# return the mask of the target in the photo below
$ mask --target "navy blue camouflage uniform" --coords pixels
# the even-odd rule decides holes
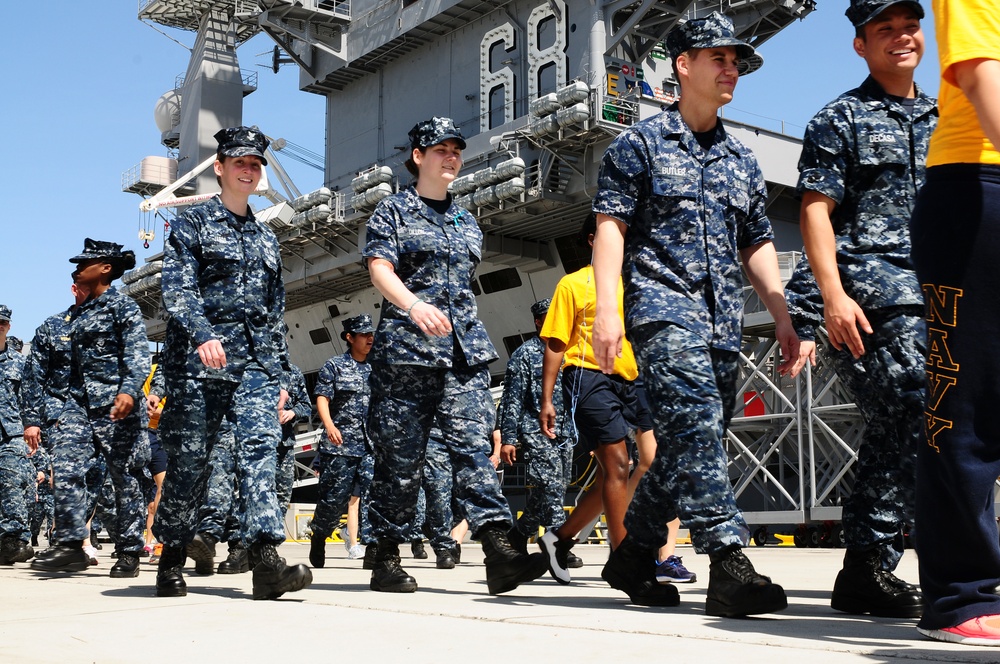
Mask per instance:
[[[302,371],[295,365],[290,363],[289,370],[283,375],[282,388],[289,394],[283,409],[294,412],[294,418],[282,426],[281,440],[277,449],[276,474],[276,493],[283,520],[290,503],[294,481],[295,423],[307,421],[313,411]]]
[[[334,424],[341,434],[343,443],[335,446],[325,434],[320,437],[319,484],[319,497],[311,527],[314,534],[328,538],[340,521],[356,486],[360,485],[362,496],[370,481],[363,470],[372,466],[363,462],[370,453],[370,443],[365,425],[368,414],[371,391],[368,383],[372,368],[368,362],[358,362],[349,351],[329,359],[320,371],[314,393],[329,400],[329,411]]]
[[[698,551],[711,554],[747,544],[749,530],[733,496],[722,439],[735,406],[742,321],[742,277],[739,251],[772,239],[772,229],[764,211],[767,195],[763,175],[754,155],[718,123],[709,149],[702,148],[680,115],[676,102],[664,111],[623,131],[606,151],[601,164],[593,210],[626,223],[623,282],[626,332],[634,350],[653,416],[656,439],[660,442],[652,465],[639,484],[624,521],[629,535],[643,549],[657,549],[667,541],[666,516],[674,504]]]
[[[235,438],[229,420],[222,419],[217,439],[209,455],[210,472],[207,484],[204,502],[198,509],[198,521],[197,532],[210,535],[217,541],[235,543],[241,541],[238,516],[236,511],[239,500],[239,486],[236,480]]]
[[[55,538],[62,543],[86,539],[89,498],[85,477],[94,456],[103,454],[115,492],[117,523],[116,553],[138,555],[143,549],[146,506],[143,490],[145,469],[149,456],[142,386],[150,370],[148,343],[141,311],[136,303],[112,286],[96,298],[90,298],[72,311],[70,323],[71,356],[69,397],[50,434],[55,482]],[[136,405],[127,416],[112,422],[110,411],[118,394],[130,395]]]
[[[53,476],[51,457],[41,445],[30,458],[35,472],[33,479],[35,483],[36,495],[35,502],[29,507],[30,529],[32,539],[37,540],[43,525],[47,524],[46,534],[54,527],[54,497],[51,484]],[[38,481],[38,473],[43,475],[42,479]]]
[[[515,523],[515,528],[528,537],[536,535],[539,525],[552,531],[562,525],[566,518],[563,506],[567,484],[571,478],[575,435],[572,417],[564,417],[563,390],[553,390],[553,402],[556,412],[556,438],[550,439],[541,430],[539,417],[542,385],[542,364],[546,344],[537,336],[526,341],[509,357],[504,382],[504,387],[497,414],[502,444],[520,447],[519,459],[526,464],[526,482],[531,488],[523,513]],[[560,385],[563,379],[560,371],[555,384]]]
[[[874,332],[862,337],[867,352],[856,360],[848,349],[825,348],[839,379],[848,388],[866,424],[858,452],[853,491],[842,508],[846,547],[857,550],[879,549],[884,569],[894,570],[903,552],[892,544],[902,529],[913,522],[916,448],[923,436],[922,416],[926,391],[924,360],[926,345],[923,298],[910,255],[909,222],[918,191],[924,182],[927,148],[937,121],[936,101],[918,89],[911,109],[889,94],[870,76],[859,87],[845,93],[823,108],[808,124],[800,158],[798,192],[816,191],[836,202],[831,218],[836,239],[837,262],[844,291],[862,308]],[[800,338],[813,339],[823,322],[823,301],[807,260],[801,260],[786,288],[789,311]]]
[[[281,437],[277,411],[280,379],[288,364],[284,322],[285,297],[279,247],[273,232],[250,213],[241,219],[227,210],[218,196],[188,209],[175,220],[165,244],[162,291],[168,322],[162,358],[168,398],[159,427],[160,441],[168,456],[168,471],[154,525],[155,536],[168,547],[183,547],[195,536],[197,508],[204,502],[209,472],[209,456],[218,439],[222,419],[228,420],[234,434],[240,508],[241,532],[246,544],[279,544],[286,538],[275,491],[276,451]],[[221,341],[228,364],[219,370],[203,365],[197,348],[210,340]]]
[[[381,201],[369,220],[363,257],[385,259],[414,295],[444,312],[452,322],[453,334],[442,337],[425,335],[404,310],[384,299],[375,344],[369,357],[372,368],[368,429],[375,451],[375,470],[368,507],[375,540],[398,543],[408,541],[424,465],[428,437],[432,427],[438,428],[452,461],[455,497],[465,505],[473,536],[489,524],[508,530],[511,522],[510,510],[500,490],[495,470],[481,450],[492,433],[495,416],[488,367],[498,356],[479,318],[470,283],[481,256],[483,235],[473,215],[452,201],[443,215],[424,204],[412,186]]]
[[[28,456],[28,445],[24,442],[21,415],[21,385],[26,358],[8,343],[0,353],[0,537],[15,538],[25,543],[30,540],[29,506],[34,503],[34,471]]]

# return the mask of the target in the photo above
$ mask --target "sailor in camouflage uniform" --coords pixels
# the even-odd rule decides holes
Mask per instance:
[[[21,415],[21,385],[26,358],[9,343],[8,334],[10,329],[11,311],[6,305],[0,305],[0,564],[6,565],[29,560],[34,554],[30,544],[30,522],[29,509],[34,497],[34,469],[28,458],[29,448],[24,439]],[[37,441],[30,450],[37,449]]]
[[[372,366],[366,361],[373,345],[375,328],[370,314],[361,314],[344,320],[341,338],[347,343],[348,349],[345,353],[330,358],[321,368],[315,388],[317,412],[323,424],[324,434],[320,440],[319,457],[319,498],[311,525],[310,563],[315,567],[323,567],[325,563],[325,542],[331,535],[348,506],[354,488],[360,482],[366,484],[371,482],[363,477],[364,458],[369,452],[370,444],[365,426],[370,400],[369,378]],[[356,558],[361,552],[348,550],[352,558]],[[346,536],[353,541],[355,534]]]
[[[506,535],[511,525],[510,510],[500,490],[496,472],[481,449],[492,433],[495,416],[487,364],[498,357],[478,316],[470,281],[482,255],[483,234],[471,213],[456,205],[446,189],[460,171],[465,142],[451,118],[435,118],[417,124],[409,133],[411,152],[405,166],[417,179],[414,185],[381,201],[369,220],[364,255],[374,286],[385,296],[372,355],[371,396],[368,425],[376,460],[369,509],[377,550],[370,588],[377,591],[414,592],[417,582],[400,567],[398,544],[407,540],[422,476],[426,444],[431,427],[436,424],[451,456],[456,497],[465,505],[473,536],[483,542],[489,593],[504,593],[545,573],[546,565],[541,553],[530,557],[513,550]]]
[[[260,182],[268,141],[256,127],[235,127],[221,130],[215,136],[219,144],[214,169],[222,188],[220,195],[184,211],[173,223],[165,243],[162,292],[168,322],[162,358],[168,401],[160,421],[160,441],[168,456],[168,471],[154,525],[155,534],[164,545],[158,569],[156,591],[159,596],[186,596],[186,584],[181,573],[188,544],[193,542],[197,525],[196,512],[205,497],[210,458],[223,418],[229,421],[235,437],[241,531],[253,568],[253,599],[270,599],[307,587],[313,578],[306,565],[287,566],[275,549],[286,538],[275,489],[276,449],[281,436],[277,410],[281,378],[288,365],[284,319],[285,300],[279,244],[271,229],[256,219],[248,201]],[[200,558],[214,557],[214,546],[196,549]]]
[[[508,535],[511,542],[519,551],[527,552],[527,538],[537,535],[539,525],[554,531],[567,519],[563,507],[567,484],[571,478],[575,435],[572,417],[565,417],[562,390],[553,390],[553,402],[556,412],[556,437],[552,440],[542,432],[539,418],[542,392],[542,368],[546,345],[540,337],[536,336],[525,342],[511,355],[507,365],[497,416],[501,439],[501,459],[511,465],[518,459],[526,463],[526,484],[532,487],[525,508]],[[536,332],[540,331],[551,302],[550,297],[534,303],[531,307]],[[556,385],[562,385],[561,370],[556,379]]]
[[[798,192],[802,195],[801,228],[808,260],[801,260],[786,288],[790,312],[801,339],[800,364],[814,357],[816,330],[825,323],[831,346],[827,355],[840,380],[849,390],[866,424],[854,470],[854,489],[842,508],[847,552],[832,593],[832,607],[841,611],[904,618],[922,615],[921,593],[892,574],[903,552],[896,540],[913,519],[916,447],[923,438],[922,416],[926,389],[924,362],[926,335],[922,295],[910,255],[909,221],[918,191],[923,184],[929,140],[937,121],[936,102],[917,87],[912,79],[924,49],[920,19],[925,14],[917,2],[893,0],[854,0],[847,14],[858,31],[853,48],[867,63],[871,74],[861,85],[830,102],[808,123],[799,164]]]
[[[143,491],[144,469],[150,455],[145,430],[145,409],[135,407],[143,399],[142,386],[151,367],[145,327],[139,306],[110,284],[135,265],[135,255],[117,243],[85,239],[83,252],[69,260],[77,266],[72,275],[79,295],[87,298],[72,310],[69,333],[71,354],[69,396],[50,434],[55,482],[55,538],[59,543],[34,559],[31,568],[44,571],[82,571],[90,565],[82,546],[87,535],[88,495],[85,478],[90,460],[102,453],[114,488],[117,514],[115,555],[118,559],[109,574],[116,579],[138,576],[146,508]]]
[[[284,400],[279,411],[279,421],[282,426],[281,440],[278,446],[276,468],[276,492],[283,521],[291,500],[294,478],[295,425],[300,422],[307,422],[311,416],[312,408],[304,377],[300,368],[291,363],[282,380],[282,390],[287,396]]]
[[[603,370],[610,371],[624,337],[616,300],[616,286],[623,267],[625,323],[652,410],[658,447],[652,466],[639,483],[625,518],[627,537],[612,553],[601,576],[640,604],[674,605],[680,600],[674,587],[655,585],[656,552],[668,538],[664,511],[673,504],[690,532],[696,550],[712,558],[705,613],[718,616],[738,616],[779,611],[788,605],[782,588],[756,572],[742,550],[750,534],[731,487],[722,437],[735,406],[741,337],[742,293],[741,260],[752,284],[775,321],[775,332],[785,360],[778,369],[786,374],[798,356],[798,344],[785,305],[769,220],[764,213],[767,194],[761,169],[751,151],[727,133],[716,113],[731,100],[739,76],[753,72],[762,62],[751,46],[735,38],[732,21],[717,12],[704,18],[688,20],[668,33],[667,45],[681,89],[680,100],[652,118],[633,125],[614,140],[602,159],[593,209],[599,215],[593,255],[597,303],[593,348]]]

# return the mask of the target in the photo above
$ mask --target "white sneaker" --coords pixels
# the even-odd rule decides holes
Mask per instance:
[[[83,549],[88,558],[90,565],[94,566],[98,564],[98,552],[96,548],[88,544],[83,547]]]
[[[347,558],[352,560],[357,559],[361,559],[364,557],[366,549],[363,545],[358,544],[349,548]]]
[[[571,583],[571,578],[567,563],[567,554],[573,543],[572,539],[562,542],[553,531],[548,530],[538,540],[538,544],[546,558],[550,574],[558,583],[565,585]]]

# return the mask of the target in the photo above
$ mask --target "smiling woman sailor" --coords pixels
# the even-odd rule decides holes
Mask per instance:
[[[417,124],[409,133],[412,154],[405,166],[417,178],[414,185],[380,202],[369,221],[364,252],[372,282],[385,298],[370,360],[372,367],[368,423],[376,461],[371,490],[370,516],[376,550],[370,589],[387,592],[415,592],[417,582],[400,567],[398,545],[409,540],[422,475],[429,430],[436,424],[451,457],[454,476],[454,498],[467,506],[467,515],[474,537],[483,543],[489,593],[503,593],[542,575],[547,568],[541,554],[527,555],[514,551],[507,539],[512,517],[486,453],[495,419],[487,365],[498,356],[478,315],[470,280],[481,258],[482,233],[472,214],[455,204],[447,190],[461,168],[465,142],[451,118],[434,118]]]

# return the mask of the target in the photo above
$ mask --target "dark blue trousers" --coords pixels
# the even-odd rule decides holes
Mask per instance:
[[[924,416],[927,439],[918,449],[916,497],[917,546],[921,585],[927,605],[919,626],[930,630],[953,626],[974,617],[1000,613],[1000,598],[995,591],[1000,582],[1000,547],[994,507],[994,484],[1000,474],[1000,231],[1000,168],[965,163],[928,168],[926,185],[920,192],[911,225],[914,263],[926,300],[928,400]]]

